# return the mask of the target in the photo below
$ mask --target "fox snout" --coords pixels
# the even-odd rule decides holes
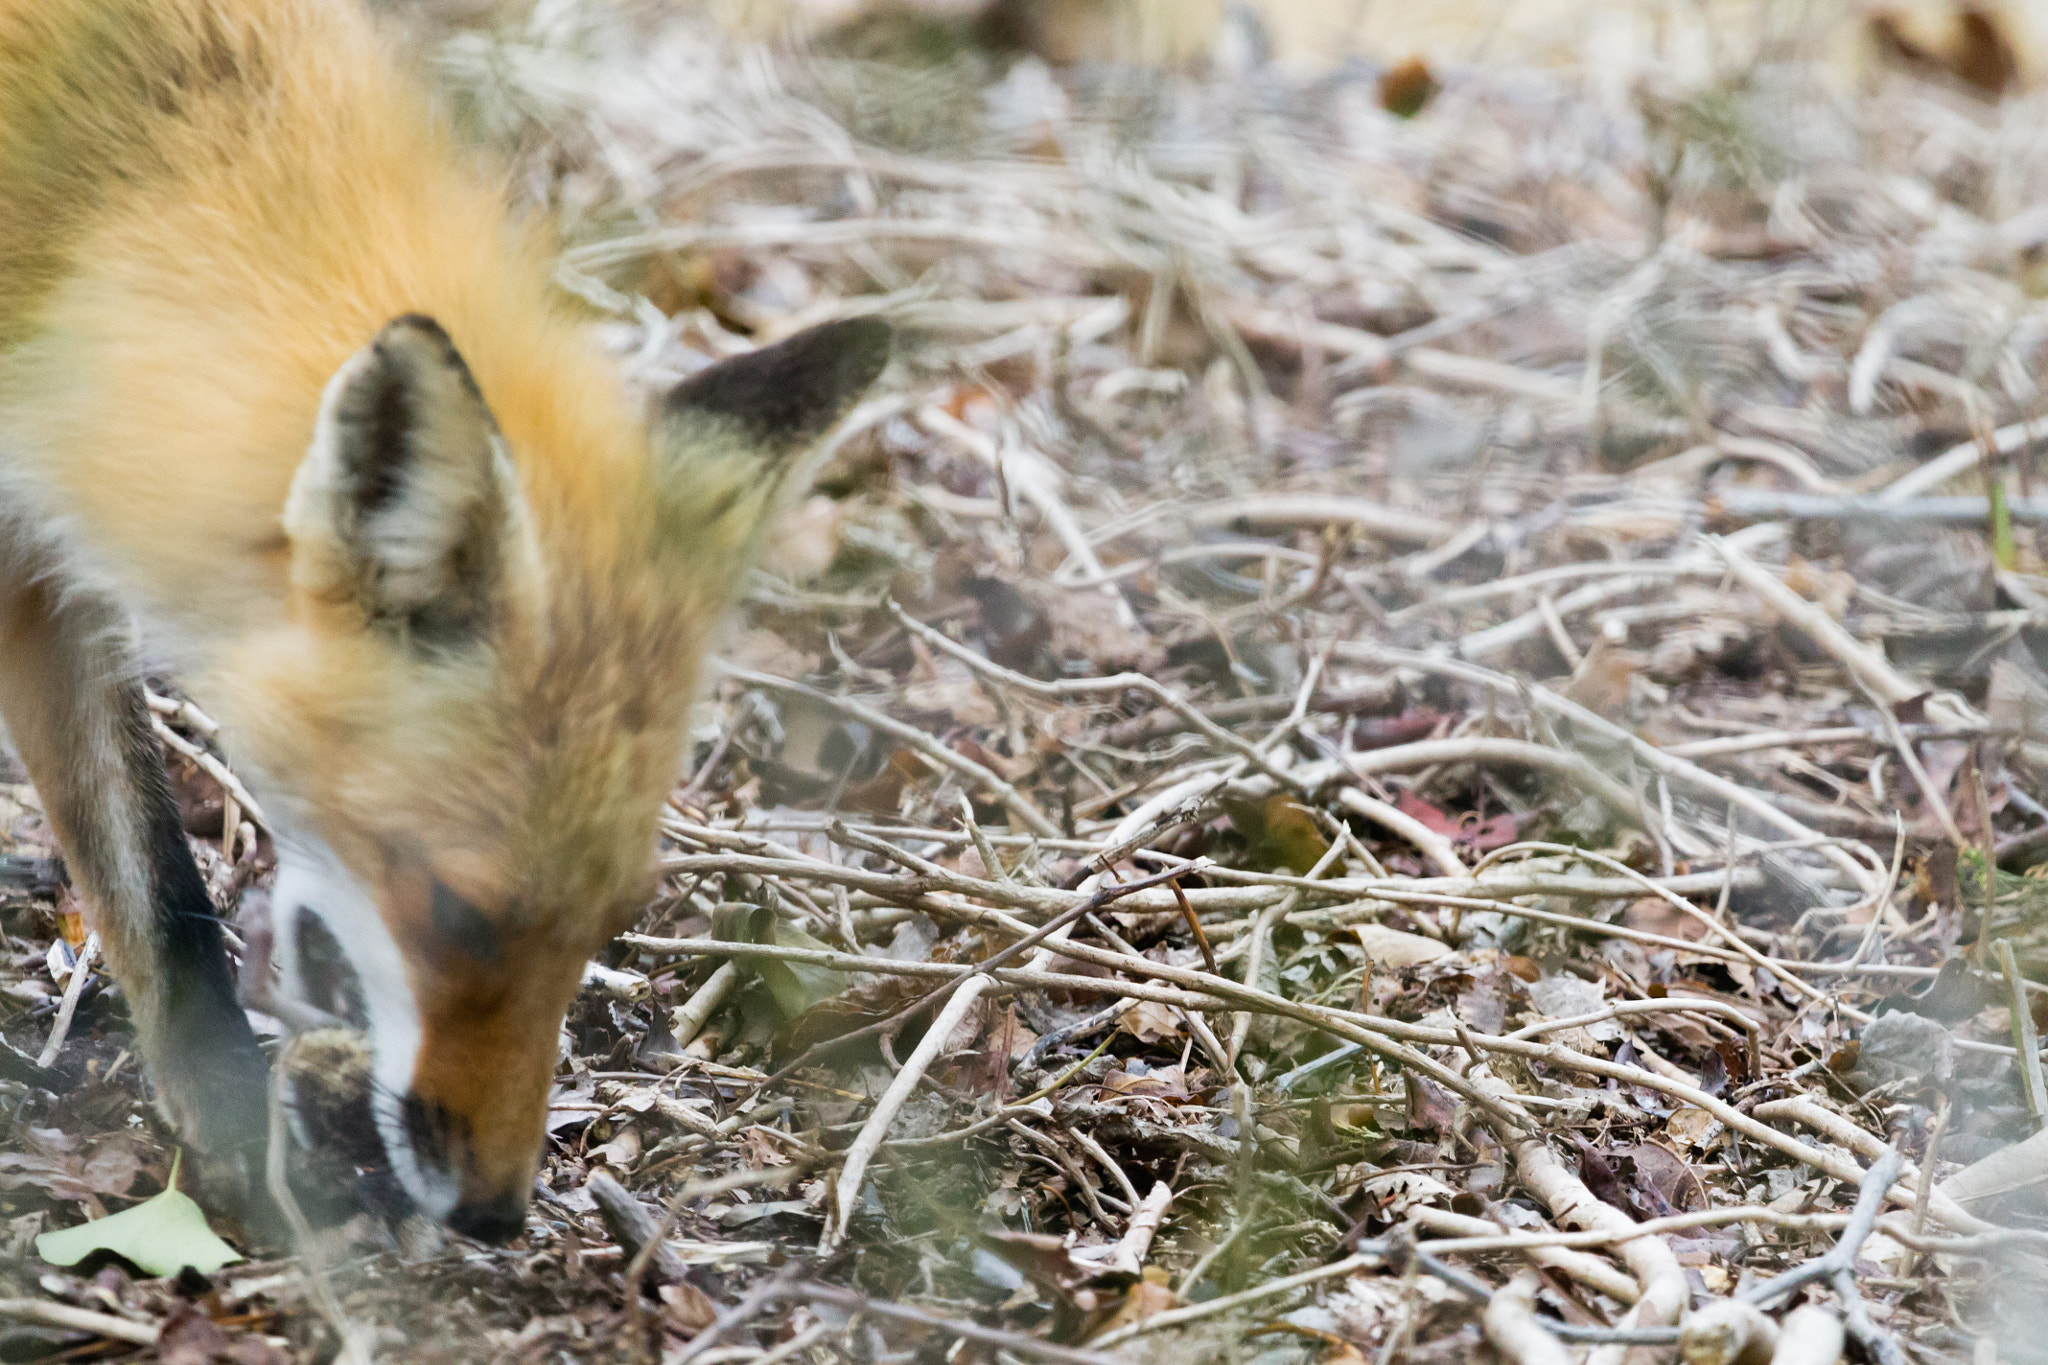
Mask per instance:
[[[505,1194],[485,1201],[459,1203],[447,1218],[448,1226],[457,1232],[489,1244],[502,1244],[515,1238],[523,1229],[525,1220],[526,1198],[523,1192]]]
[[[495,1131],[416,1093],[405,1098],[403,1143],[428,1197],[443,1205],[450,1196],[454,1202],[444,1208],[443,1221],[455,1232],[495,1245],[510,1241],[522,1232],[541,1136],[539,1126],[517,1121]]]
[[[560,1026],[580,981],[582,953],[515,934],[488,933],[482,913],[456,914],[457,899],[437,882],[384,887],[385,907],[399,924],[418,919],[425,929],[391,934],[365,886],[331,865],[285,859],[278,886],[293,910],[278,927],[285,990],[293,999],[335,1016],[367,1041],[368,1073],[363,1092],[392,1173],[418,1210],[482,1241],[501,1242],[518,1235],[545,1139],[547,1100],[559,1053]]]
[[[519,1234],[545,1140],[547,1099],[557,1061],[560,1024],[581,972],[571,968],[562,987],[552,980],[536,983],[537,993],[483,1008],[457,998],[424,1012],[421,1044],[396,1127],[383,1135],[397,1171],[424,1210],[440,1216],[455,1231],[497,1244]]]

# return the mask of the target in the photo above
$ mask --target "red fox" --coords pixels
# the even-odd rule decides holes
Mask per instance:
[[[353,971],[372,1046],[375,1122],[396,1174],[422,1210],[482,1240],[516,1235],[534,1178],[561,1022],[587,958],[633,914],[648,888],[657,813],[681,763],[700,659],[780,491],[886,364],[892,332],[875,318],[835,322],[702,370],[638,415],[550,287],[550,246],[543,229],[517,222],[368,24],[345,0],[0,0],[0,716],[37,789],[133,1014],[161,1103],[196,1146],[245,1161],[263,1143],[266,1068],[232,984],[217,911],[183,839],[145,707],[140,661],[164,665],[210,711],[274,828],[278,946],[286,991],[310,989],[312,958],[338,954]]]

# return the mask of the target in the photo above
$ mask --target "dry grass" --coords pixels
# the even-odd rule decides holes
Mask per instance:
[[[880,310],[902,327],[901,358],[758,573],[668,826],[665,894],[577,1005],[544,1184],[524,1245],[503,1252],[396,1245],[360,1221],[327,1258],[346,1307],[389,1360],[1449,1360],[1482,1348],[1534,1365],[1585,1342],[1603,1365],[1688,1323],[1687,1360],[1725,1362],[1802,1298],[1836,1309],[1861,1360],[2045,1358],[2025,1319],[2047,1280],[2038,1161],[1965,1205],[1934,1183],[2035,1131],[2044,1101],[2022,972],[2048,966],[2029,867],[2048,859],[2042,648],[2048,612],[2034,480],[2048,108],[1897,81],[1845,100],[1790,68],[1731,69],[1707,86],[1458,69],[1418,119],[1388,115],[1373,70],[1051,71],[962,48],[921,63],[730,45],[658,8],[544,4],[514,21],[415,19],[461,117],[515,154],[520,192],[564,221],[564,277],[644,384],[826,317]],[[74,1192],[58,1178],[120,1142],[139,1152],[139,1190],[164,1173],[162,1134],[119,1135],[137,1103],[116,1017],[88,997],[70,1028],[63,1095],[3,1081],[24,1156],[0,1173],[23,1292],[152,1322],[172,1310],[172,1286],[44,1275],[25,1236],[129,1189]],[[329,1336],[290,1263],[224,1271],[198,1308],[314,1359]],[[14,1040],[33,1054],[50,1030],[48,887],[24,886],[7,905]],[[646,1202],[604,1218],[590,1191],[603,1173]],[[1808,1312],[1786,1339],[1822,1363],[1830,1327]],[[164,719],[197,753],[207,737],[170,703]]]

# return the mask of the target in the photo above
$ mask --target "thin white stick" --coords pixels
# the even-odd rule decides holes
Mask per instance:
[[[687,1001],[672,1012],[671,1027],[679,1049],[685,1047],[697,1037],[710,1017],[729,997],[739,982],[740,972],[737,964],[729,960],[717,968],[696,990]]]
[[[1143,1198],[1134,1200],[1134,1206],[1123,1237],[1102,1256],[1090,1258],[1104,1269],[1133,1274],[1141,1272],[1153,1241],[1173,1198],[1173,1190],[1163,1181],[1159,1181]]]
[[[97,931],[89,933],[74,962],[47,1041],[37,1059],[37,1067],[46,1069],[51,1066],[59,1054],[67,1036],[84,987],[91,974],[91,966],[101,950]]]
[[[1973,439],[1957,445],[1886,486],[1878,495],[1879,501],[1890,502],[1906,501],[1976,467],[1984,455],[1984,443]],[[2048,424],[2036,420],[2017,423],[1997,429],[1992,435],[1991,446],[2000,455],[2014,454],[2034,441],[2048,435]]]
[[[1538,1277],[1532,1272],[1524,1272],[1494,1292],[1483,1313],[1482,1324],[1485,1338],[1510,1365],[1571,1365],[1572,1355],[1561,1342],[1537,1321],[1534,1310]]]
[[[1470,874],[1448,839],[1432,830],[1418,819],[1355,788],[1343,788],[1336,795],[1337,802],[1346,810],[1393,832],[1411,843],[1447,877],[1468,878]]]
[[[1840,662],[1849,674],[1871,690],[1889,707],[1922,695],[1927,689],[1903,677],[1878,651],[1856,639],[1824,609],[1807,600],[1764,569],[1741,550],[1720,537],[1709,537],[1706,542],[1720,554],[1737,580],[1763,599],[1767,605]]]
[[[1633,1278],[1597,1256],[1560,1246],[1532,1244],[1522,1249],[1532,1262],[1558,1271],[1624,1304],[1633,1304],[1640,1296],[1640,1287]],[[1502,1235],[1502,1229],[1488,1220],[1420,1205],[1409,1210],[1409,1222],[1431,1231],[1452,1236],[1490,1238]],[[1424,1243],[1431,1254],[1444,1254],[1448,1248],[1441,1242]]]
[[[89,1332],[106,1339],[141,1346],[155,1346],[161,1329],[109,1314],[58,1303],[28,1298],[0,1298],[0,1318],[37,1324],[62,1330]]]
[[[980,998],[996,981],[988,973],[977,973],[956,988],[888,1086],[846,1152],[843,1168],[835,1186],[835,1217],[827,1224],[820,1243],[821,1254],[830,1254],[843,1242],[867,1169],[902,1108],[959,1023],[977,1004]],[[1065,939],[1069,928],[1064,927],[1052,934],[1030,960],[1031,968],[1042,971],[1052,958],[1049,945]]]
[[[215,780],[234,799],[242,814],[260,826],[270,828],[269,822],[258,804],[238,778],[228,767],[206,750],[176,733],[153,711],[150,717],[152,729],[162,743],[188,759]]]

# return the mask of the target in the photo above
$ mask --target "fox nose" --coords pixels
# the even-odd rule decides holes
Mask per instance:
[[[523,1231],[525,1220],[525,1200],[516,1194],[507,1194],[484,1200],[464,1200],[451,1211],[446,1220],[450,1228],[461,1234],[489,1244],[501,1244],[511,1240]]]

